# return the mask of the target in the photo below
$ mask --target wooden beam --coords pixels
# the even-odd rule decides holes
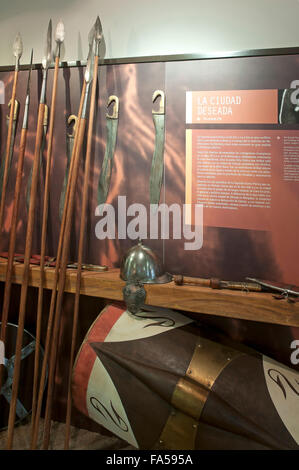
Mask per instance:
[[[299,303],[291,303],[284,300],[276,300],[271,293],[249,293],[240,291],[218,290],[196,286],[177,286],[173,282],[162,285],[144,285],[147,294],[146,303],[150,305],[171,308],[196,313],[246,320],[299,327]],[[94,297],[99,297],[114,300],[123,300],[122,290],[126,283],[119,278],[119,269],[111,269],[105,272],[82,271],[81,294]],[[65,288],[65,292],[76,293],[76,269],[67,269]],[[39,287],[39,266],[31,265],[30,268],[29,285]],[[12,282],[16,284],[21,284],[22,280],[23,265],[19,263],[14,263]],[[54,268],[45,268],[45,289],[51,289],[54,281]],[[5,281],[6,264],[7,260],[0,258],[0,281]]]

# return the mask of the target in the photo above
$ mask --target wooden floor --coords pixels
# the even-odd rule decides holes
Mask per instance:
[[[239,291],[221,290],[214,290],[205,287],[189,286],[178,286],[172,282],[162,285],[144,285],[147,294],[146,304],[182,310],[190,312],[269,323],[299,327],[299,303],[291,303],[286,300],[276,300],[271,293],[251,293]],[[126,283],[119,278],[119,269],[112,269],[105,272],[83,271],[81,294],[115,300],[123,300],[122,290]],[[68,269],[66,281],[65,291],[75,293],[76,269]],[[31,265],[29,285],[38,287],[40,267]],[[15,263],[14,268],[13,283],[22,284],[23,264]],[[54,268],[46,268],[46,277],[45,288],[51,289],[53,285],[54,273]],[[6,266],[7,261],[0,257],[0,281],[5,281]]]

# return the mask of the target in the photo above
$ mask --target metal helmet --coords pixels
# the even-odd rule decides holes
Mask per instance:
[[[130,282],[139,281],[145,284],[161,284],[170,282],[173,278],[169,273],[165,273],[157,256],[150,248],[143,245],[141,239],[138,244],[128,250],[123,257],[121,262],[120,275],[121,279]]]

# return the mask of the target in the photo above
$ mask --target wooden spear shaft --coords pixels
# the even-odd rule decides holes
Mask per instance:
[[[40,273],[39,285],[38,300],[36,328],[36,342],[35,351],[34,370],[33,389],[32,412],[32,421],[34,423],[37,398],[37,393],[39,369],[40,353],[41,329],[42,317],[44,280],[45,276],[44,270],[45,266],[46,245],[47,237],[48,215],[49,203],[50,181],[50,176],[52,157],[53,138],[54,130],[54,124],[56,104],[57,87],[59,66],[59,56],[57,56],[55,60],[55,64],[51,103],[51,109],[49,131],[46,169],[43,208],[41,244]]]
[[[31,52],[31,58],[30,67],[27,84],[27,88],[22,129],[19,148],[19,152],[16,177],[14,198],[12,218],[10,230],[8,257],[6,271],[4,295],[2,310],[2,314],[1,333],[0,338],[5,345],[6,337],[6,332],[9,309],[10,301],[12,278],[13,267],[16,238],[20,196],[22,180],[24,158],[26,145],[28,126],[28,119],[30,99],[30,86],[32,66],[33,56],[33,49]],[[0,390],[1,390],[3,378],[3,372],[4,368],[1,364],[0,369]]]
[[[80,144],[80,140],[85,136],[83,131],[83,137],[81,137],[79,132],[84,98],[86,91],[86,82],[84,81],[82,90],[79,110],[78,115],[78,125],[76,131],[73,150],[71,160],[68,182],[67,187],[62,220],[60,232],[56,262],[53,285],[50,307],[48,320],[46,337],[44,350],[44,354],[41,373],[35,417],[35,421],[33,421],[32,432],[31,449],[36,449],[39,427],[40,416],[47,371],[48,360],[50,351],[50,347],[52,339],[52,332],[54,317],[56,297],[60,266],[61,257],[64,240],[64,234],[68,209],[68,205],[71,183],[73,176],[74,163],[77,157]]]
[[[23,167],[26,143],[27,135],[27,128],[23,128],[21,132],[17,172],[15,184],[14,201],[12,219],[10,233],[9,247],[7,264],[5,282],[4,297],[2,310],[1,329],[1,339],[5,345],[6,335],[6,331],[9,309],[12,280],[14,256],[15,248],[18,216],[20,196],[22,180]],[[2,386],[3,372],[4,365],[0,365],[0,391]]]
[[[83,256],[87,208],[89,183],[91,156],[92,138],[95,110],[96,100],[96,95],[98,64],[99,57],[96,54],[94,61],[93,81],[92,85],[90,110],[89,117],[87,144],[85,163],[84,183],[83,190],[83,197],[81,210],[80,233],[79,237],[78,258],[77,268],[76,287],[74,313],[72,334],[70,360],[68,380],[67,412],[66,415],[66,428],[64,449],[67,450],[69,446],[71,418],[72,398],[71,388],[72,380],[72,370],[74,359],[77,334],[79,307],[81,283],[81,279]]]
[[[65,226],[65,230],[62,251],[58,287],[57,299],[54,323],[53,330],[51,355],[49,361],[49,368],[48,385],[44,433],[44,443],[43,448],[48,449],[50,434],[52,405],[54,390],[54,381],[56,361],[57,351],[59,336],[59,329],[63,297],[64,293],[65,282],[69,251],[71,225],[73,213],[75,193],[77,185],[77,179],[79,164],[79,159],[82,147],[86,124],[86,118],[81,118],[79,125],[79,133],[78,146],[74,163],[73,171],[68,201],[68,209]]]
[[[27,293],[28,289],[30,268],[30,261],[34,226],[35,212],[37,193],[37,186],[39,174],[39,164],[40,150],[42,141],[43,129],[43,124],[45,104],[40,102],[39,107],[37,129],[33,166],[32,181],[30,196],[30,202],[27,227],[25,251],[23,272],[21,294],[18,324],[18,329],[16,345],[12,391],[12,396],[9,413],[8,428],[7,449],[10,450],[13,444],[13,440],[16,406],[18,394],[20,372],[21,355],[23,336],[26,308]]]
[[[14,73],[14,78],[13,85],[11,102],[8,131],[6,148],[5,161],[4,171],[3,178],[3,182],[1,198],[0,207],[0,231],[3,227],[3,221],[5,204],[6,190],[8,180],[9,166],[9,157],[12,137],[13,125],[13,119],[15,107],[16,90],[17,86],[18,76],[18,67]]]

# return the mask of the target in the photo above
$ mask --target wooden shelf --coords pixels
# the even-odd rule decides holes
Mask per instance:
[[[150,305],[182,310],[190,312],[239,319],[283,325],[299,327],[299,303],[290,303],[285,300],[276,300],[271,293],[248,293],[240,291],[220,290],[213,290],[209,288],[188,286],[177,286],[173,282],[162,285],[144,285],[147,294],[146,303]],[[110,269],[109,271],[100,273],[91,271],[84,271],[82,274],[81,293],[88,296],[99,297],[114,300],[123,300],[122,291],[125,284],[120,278],[118,269]],[[75,293],[76,269],[68,269],[65,288],[66,292]],[[40,270],[39,266],[31,265],[29,282],[31,286],[38,287]],[[13,283],[18,284],[22,283],[23,264],[15,263],[13,275]],[[54,268],[45,268],[45,289],[53,289]],[[0,258],[0,281],[5,281],[6,265],[6,259]]]

